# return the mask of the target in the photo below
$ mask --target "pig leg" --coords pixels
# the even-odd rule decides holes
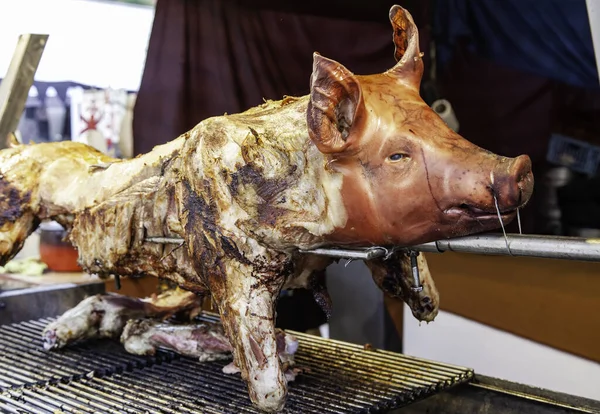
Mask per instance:
[[[421,284],[423,288],[420,292],[413,290],[414,286],[411,267],[410,259],[404,252],[396,252],[388,259],[376,259],[365,262],[372,274],[374,281],[384,293],[394,298],[400,298],[409,306],[415,318],[421,321],[432,322],[437,315],[439,308],[439,296],[430,272],[425,258],[423,254],[417,255],[417,262],[419,270]]]
[[[4,265],[19,252],[28,236],[38,227],[40,220],[36,215],[39,205],[37,194],[37,182],[31,178],[37,177],[38,168],[36,164],[29,159],[21,157],[18,149],[8,149],[0,151],[0,266]]]
[[[34,213],[35,206],[33,205],[31,191],[21,189],[12,183],[5,177],[0,168],[0,266],[4,265],[10,260],[20,251],[29,235],[36,229],[39,224],[39,220]]]
[[[284,281],[284,277],[254,268],[249,264],[242,264],[235,261],[230,261],[225,265],[227,277],[211,277],[211,293],[219,308],[222,322],[234,350],[234,360],[248,386],[249,395],[252,402],[263,411],[274,412],[282,409],[287,395],[287,382],[278,356],[275,323],[275,302]]]
[[[196,309],[201,308],[201,297],[189,292],[167,292],[152,298],[146,299],[140,299],[113,293],[98,294],[84,299],[76,306],[70,309],[54,321],[48,324],[42,334],[45,350],[58,349],[80,340],[99,338],[117,338],[121,335],[128,320],[143,318],[165,318]]]

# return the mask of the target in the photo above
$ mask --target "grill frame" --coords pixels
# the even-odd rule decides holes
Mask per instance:
[[[239,375],[224,375],[220,369],[230,361],[200,362],[177,355],[170,351],[159,350],[155,356],[143,357],[127,354],[117,341],[105,340],[88,341],[59,351],[46,351],[42,349],[41,331],[53,317],[0,326],[0,412],[127,413],[196,413],[260,413],[250,403],[246,386]],[[405,406],[434,394],[468,382],[474,377],[474,371],[470,369],[310,335],[292,331],[288,331],[299,338],[300,346],[296,358],[297,365],[310,368],[289,385],[288,397],[284,413],[366,413],[385,412]],[[205,313],[200,320],[215,322],[219,320],[215,314]]]

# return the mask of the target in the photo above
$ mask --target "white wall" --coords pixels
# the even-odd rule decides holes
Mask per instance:
[[[140,83],[146,56],[147,46],[154,16],[154,9],[149,7],[82,0],[0,0],[0,78],[5,76],[16,45],[19,34],[28,33],[49,34],[49,41],[44,51],[35,79],[39,81],[72,81],[92,86],[120,88],[137,91]]]
[[[447,312],[441,312],[434,322],[420,325],[405,305],[404,316],[404,353],[425,358],[473,368],[477,373],[593,399],[600,400],[600,364],[548,347]]]
[[[600,75],[600,3],[596,0],[586,0],[588,15],[595,53],[596,59],[596,65],[598,69],[599,77]]]

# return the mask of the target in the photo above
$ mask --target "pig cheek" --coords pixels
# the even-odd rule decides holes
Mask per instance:
[[[402,224],[410,214],[412,201],[404,184],[402,177],[389,177],[384,174],[378,174],[371,177],[371,185],[374,203],[376,207],[376,216],[378,219],[380,228],[385,229],[384,232],[389,234],[389,231],[402,225]]]
[[[378,216],[381,220],[380,225],[386,234],[394,238],[398,236],[402,237],[402,233],[408,229],[419,228],[426,232],[432,223],[439,223],[441,219],[439,215],[441,214],[428,189],[427,183],[416,170],[403,175],[381,179],[381,184],[376,186],[377,190],[375,194]]]

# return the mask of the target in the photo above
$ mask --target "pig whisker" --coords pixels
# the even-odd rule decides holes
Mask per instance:
[[[518,224],[519,234],[522,235],[522,231],[520,215],[519,209],[518,207],[516,211],[517,213],[517,220]]]
[[[495,193],[492,189],[492,193],[494,200],[498,218],[501,226],[505,241],[508,253],[512,256],[513,255],[510,249],[508,240],[504,225],[502,220],[500,211],[497,198]]]
[[[478,223],[483,227],[485,225],[478,219],[480,218],[475,217],[475,219],[477,222]]]

